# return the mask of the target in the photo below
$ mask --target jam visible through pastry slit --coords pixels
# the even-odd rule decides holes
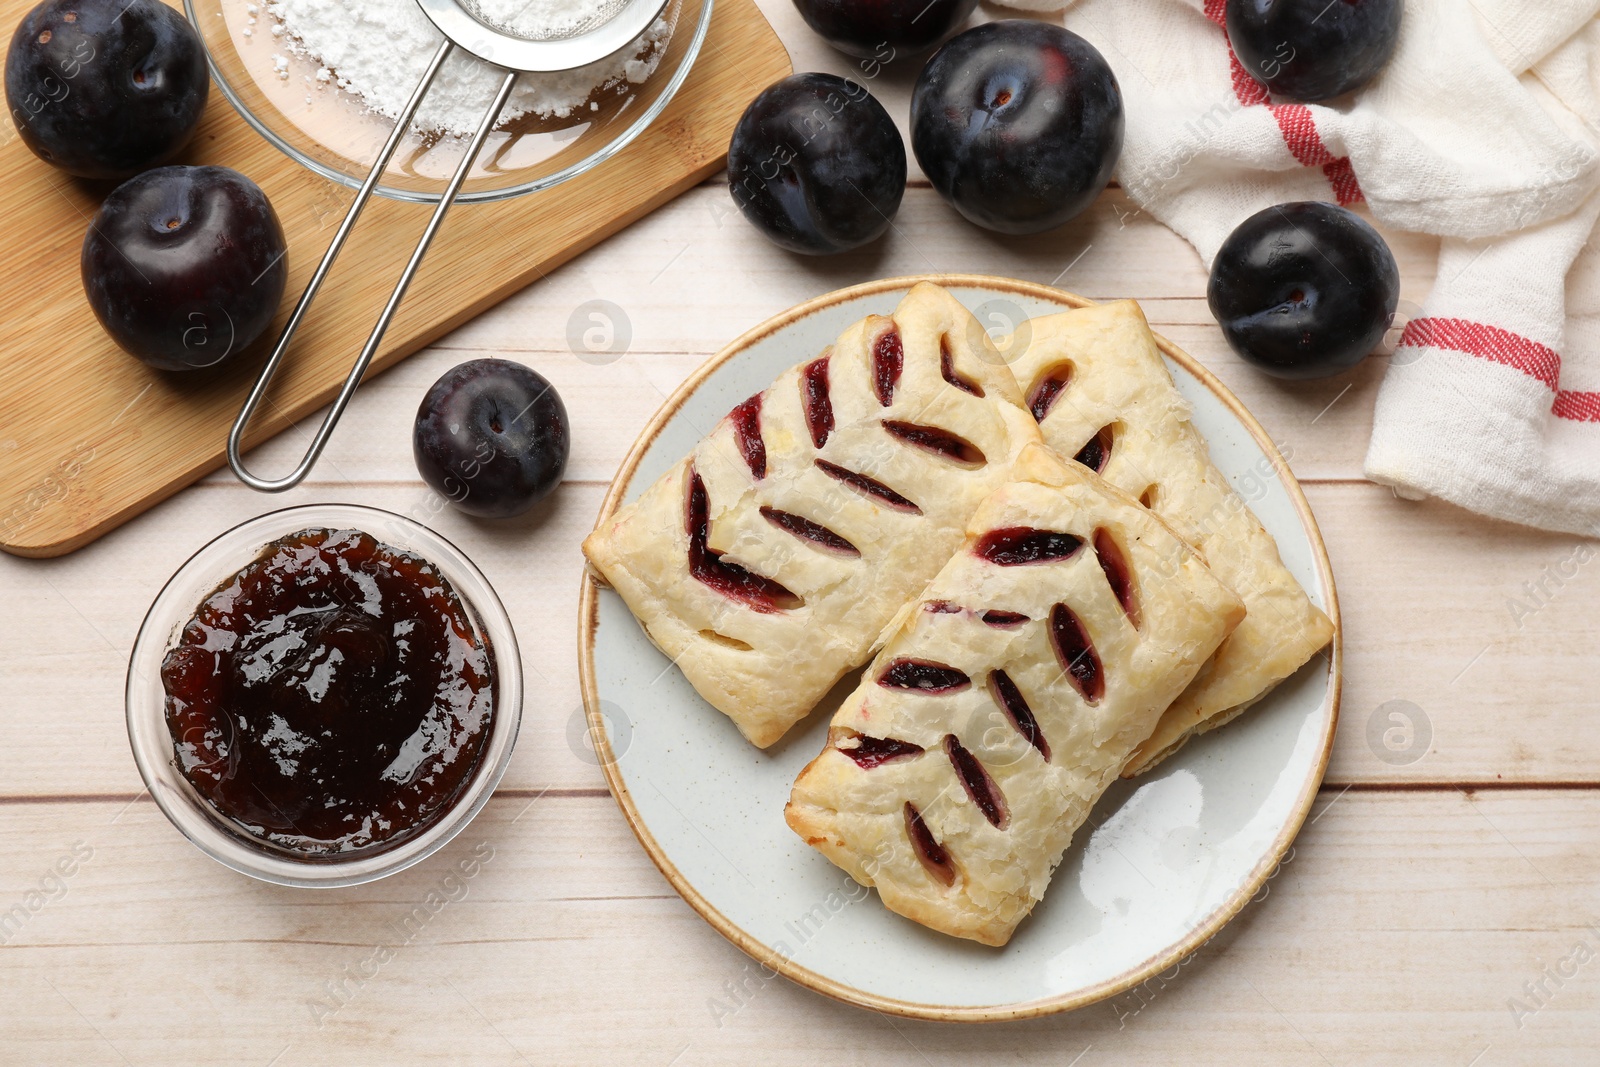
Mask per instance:
[[[1051,749],[1036,718],[1016,685],[1003,670],[993,670],[989,676],[989,686],[992,695],[1014,727],[1040,754],[1047,763],[1050,759]]]
[[[997,628],[1007,628],[1021,625],[1023,623],[1030,621],[1028,616],[1021,613],[999,610],[987,610],[981,616],[981,621],[990,626]]]
[[[975,468],[984,465],[986,461],[984,454],[973,444],[954,434],[936,427],[895,420],[885,420],[882,424],[886,432],[901,441],[960,464]]]
[[[1068,679],[1088,703],[1096,704],[1104,694],[1104,677],[1101,663],[1087,632],[1076,615],[1065,604],[1056,604],[1052,609],[1050,618],[1052,641],[1059,661]]]
[[[822,448],[834,428],[834,420],[831,402],[829,379],[829,357],[825,355],[807,364],[802,370],[800,378],[803,408],[813,446],[818,449]]]
[[[973,552],[981,558],[1000,566],[1017,566],[1053,562],[1068,559],[1081,550],[1082,539],[1070,534],[1025,527],[1007,527],[993,530],[983,535],[974,546]]]
[[[798,515],[762,505],[759,513],[772,524],[801,539],[836,553],[852,557],[859,557],[860,552],[850,541],[824,526]]]
[[[923,514],[919,506],[882,483],[865,475],[854,472],[825,460],[817,459],[814,464],[827,475],[894,509],[917,515]]]
[[[1104,426],[1074,457],[1075,460],[1097,473],[1103,472],[1110,458],[1115,438],[1115,424]]]
[[[903,344],[897,328],[892,324],[874,343],[872,357],[873,383],[875,394],[881,406],[888,407],[893,403],[895,391],[902,373],[904,359]]]
[[[985,392],[978,383],[957,371],[954,366],[954,358],[950,345],[948,335],[941,335],[940,342],[941,366],[941,374],[944,380],[951,385],[974,396],[981,398],[985,396]]]
[[[1060,364],[1049,369],[1037,379],[1028,394],[1026,403],[1035,420],[1042,423],[1070,380],[1073,367],[1069,364]]]
[[[954,735],[945,736],[944,748],[969,797],[992,825],[1004,830],[1009,820],[1009,813],[1002,793],[980,761],[965,748]]]
[[[876,681],[884,688],[923,692],[932,695],[948,694],[966,689],[970,684],[970,678],[964,672],[949,666],[916,659],[902,658],[891,662]]]
[[[1141,616],[1131,570],[1121,546],[1110,532],[1103,528],[1097,528],[1093,536],[1094,550],[1111,588],[1130,622],[1136,629],[1140,628]]]
[[[707,493],[702,478],[690,468],[686,519],[689,571],[694,578],[722,595],[744,603],[757,612],[769,614],[802,606],[803,600],[778,582],[753,573],[736,564],[724,562],[720,554],[708,547],[709,522]]]
[[[758,481],[765,477],[767,463],[766,450],[761,434],[760,416],[763,398],[759,392],[731,410],[729,417],[733,424],[739,450],[749,468],[754,479]]]
[[[1029,616],[1015,612],[991,609],[983,612],[978,616],[982,622],[990,626],[1003,629],[1017,626],[1029,621]],[[950,601],[933,601],[925,604],[922,610],[931,614],[959,614],[968,610]]]
[[[908,801],[903,809],[907,835],[917,856],[923,866],[934,879],[947,887],[953,886],[955,879],[955,868],[947,851],[932,835],[916,806]]]
[[[871,769],[897,759],[909,758],[923,753],[925,749],[913,743],[893,738],[881,738],[851,733],[835,746],[838,750],[852,759],[864,769]],[[846,747],[845,743],[852,739],[857,742],[853,747]]]

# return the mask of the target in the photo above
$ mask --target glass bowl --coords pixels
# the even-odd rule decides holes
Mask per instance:
[[[208,55],[213,82],[251,126],[284,153],[315,172],[354,189],[360,187],[394,123],[365,109],[359,98],[317,78],[318,64],[308,57],[291,53],[271,31],[274,23],[266,0],[184,0],[185,13],[199,31]],[[714,0],[670,0],[662,15],[671,28],[654,74],[638,85],[626,81],[599,89],[567,118],[542,119],[530,114],[509,122],[491,134],[457,198],[459,202],[482,202],[506,199],[552,187],[609,159],[643,132],[667,106],[687,76],[709,29]],[[391,199],[435,203],[470,139],[411,131],[399,148],[376,192]],[[288,64],[285,79],[275,64],[280,55]],[[491,104],[492,87],[481,104],[485,110]],[[523,73],[523,81],[541,77]]]
[[[175,827],[203,852],[236,871],[275,884],[308,888],[349,886],[381,878],[417,863],[450,841],[482,808],[505,772],[517,736],[522,702],[521,661],[510,619],[488,581],[463,553],[443,537],[409,519],[377,508],[339,504],[309,504],[270,512],[234,527],[201,548],[167,582],[148,611],[131,653],[126,692],[127,723],[133,756],[150,794]],[[488,739],[477,768],[452,806],[423,832],[388,849],[373,848],[325,856],[298,855],[249,835],[211,806],[175,767],[172,737],[165,720],[165,694],[160,676],[161,662],[202,600],[255,558],[269,542],[310,527],[362,529],[380,541],[426,558],[443,574],[463,602],[494,666],[494,711]]]

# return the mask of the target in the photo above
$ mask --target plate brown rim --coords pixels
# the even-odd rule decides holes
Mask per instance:
[[[1328,718],[1313,771],[1302,786],[1287,820],[1269,849],[1239,888],[1181,940],[1112,978],[1068,994],[1004,1005],[934,1005],[873,994],[817,973],[772,950],[716,909],[675,866],[644,823],[618,770],[599,703],[593,653],[598,626],[596,577],[586,566],[580,596],[578,641],[580,684],[590,736],[610,790],[641,846],[680,896],[716,930],[759,963],[820,994],[850,1004],[901,1017],[946,1022],[998,1022],[1039,1017],[1084,1007],[1118,995],[1167,970],[1199,949],[1236,916],[1273,874],[1301,828],[1325,777],[1338,720],[1342,690],[1342,625],[1331,563],[1310,504],[1269,434],[1218,377],[1173,343],[1156,334],[1159,350],[1195,377],[1232,412],[1266,454],[1297,511],[1310,542],[1333,632],[1329,650]],[[1096,302],[1048,285],[989,275],[956,273],[915,275],[877,280],[831,291],[790,308],[744,333],[699,366],[673,393],[649,421],[623,461],[602,502],[595,526],[613,515],[640,462],[668,421],[716,370],[760,340],[819,311],[861,297],[906,290],[924,280],[949,288],[987,289],[1082,308]]]

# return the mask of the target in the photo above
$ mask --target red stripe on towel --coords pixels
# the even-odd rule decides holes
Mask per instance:
[[[1552,409],[1553,413],[1558,417],[1575,421],[1600,423],[1600,392],[1588,392],[1564,390],[1557,392]]]
[[[1269,94],[1266,88],[1249,74],[1235,55],[1230,44],[1229,49],[1230,67],[1233,89],[1240,104],[1247,107],[1269,105]]]
[[[1287,148],[1301,165],[1321,167],[1339,204],[1345,207],[1364,199],[1348,157],[1334,157],[1321,138],[1309,109],[1301,104],[1272,104],[1266,88],[1246,71],[1229,43],[1230,74],[1234,91],[1241,106],[1266,106],[1279,127]],[[1205,0],[1205,16],[1225,31],[1225,0]]]
[[[1558,417],[1575,421],[1600,422],[1600,392],[1561,390],[1559,384],[1561,357],[1556,351],[1542,344],[1501,328],[1468,320],[1449,318],[1418,318],[1408,323],[1397,347],[1427,348],[1433,347],[1475,356],[1516,369],[1541,382],[1555,393],[1551,411]]]
[[[1364,200],[1364,195],[1354,174],[1352,166],[1348,157],[1342,157],[1324,165],[1323,170],[1335,194],[1338,203],[1342,206],[1347,206]]]
[[[1409,321],[1402,334],[1398,347],[1434,347],[1473,355],[1520,370],[1554,390],[1559,387],[1560,355],[1546,346],[1501,328],[1461,319],[1424,317]]]
[[[1325,166],[1336,161],[1321,140],[1309,109],[1303,105],[1294,104],[1274,106],[1270,109],[1291,152],[1303,166]]]

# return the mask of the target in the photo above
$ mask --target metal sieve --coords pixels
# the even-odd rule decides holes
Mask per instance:
[[[618,53],[640,38],[666,7],[669,0],[604,0],[592,16],[560,33],[540,38],[521,36],[484,20],[470,0],[415,0],[424,14],[445,37],[402,111],[283,330],[230,431],[227,446],[229,465],[244,484],[263,492],[282,492],[300,483],[312,469],[364,375],[425,254],[522,73],[552,73],[584,67]],[[485,113],[355,363],[300,463],[286,477],[264,479],[247,470],[242,459],[243,436],[309,307],[443,65],[457,48],[505,71],[491,106]]]

